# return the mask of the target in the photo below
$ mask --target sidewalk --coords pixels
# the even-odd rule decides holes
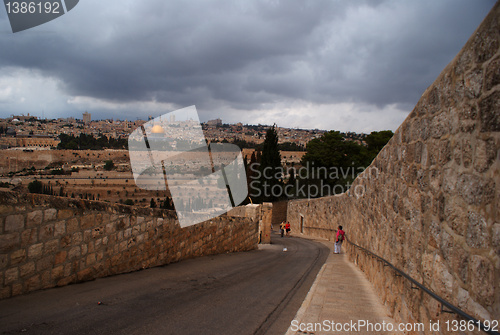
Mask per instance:
[[[376,294],[372,285],[355,265],[348,261],[347,256],[343,250],[341,254],[335,254],[331,253],[318,274],[307,296],[285,335],[312,334],[317,335],[326,334],[403,334],[399,332],[383,331],[383,328],[368,328],[367,324],[372,327],[384,327],[384,323],[392,323],[397,330],[397,325],[393,319],[389,317],[388,311]],[[332,249],[334,244],[325,240],[317,240]],[[337,323],[346,324],[339,331],[335,331],[335,326],[342,327]],[[367,325],[360,326],[365,321]]]

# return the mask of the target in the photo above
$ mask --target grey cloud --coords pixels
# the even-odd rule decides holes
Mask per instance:
[[[0,67],[11,66],[36,69],[48,76],[60,78],[64,84],[63,88],[69,95],[86,96],[113,101],[155,100],[185,106],[193,104],[214,109],[220,104],[243,110],[258,109],[262,104],[291,99],[300,99],[316,103],[333,103],[351,101],[383,106],[388,104],[413,105],[423,91],[458,51],[495,2],[491,1],[372,1],[361,2],[341,1],[139,1],[125,0],[109,1],[86,0],[65,16],[45,27],[46,33],[35,31],[12,35],[0,34]],[[5,25],[6,16],[0,13],[0,24]]]

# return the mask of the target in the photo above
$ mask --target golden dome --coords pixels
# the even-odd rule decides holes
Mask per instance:
[[[159,125],[155,125],[155,127],[154,125],[151,131],[152,134],[164,134],[165,132],[163,128]]]

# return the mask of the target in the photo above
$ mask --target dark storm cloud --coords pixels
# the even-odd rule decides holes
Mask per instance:
[[[203,108],[216,108],[217,102],[241,110],[259,109],[262,104],[289,100],[303,100],[315,103],[359,102],[381,106],[392,104],[412,106],[424,90],[459,50],[493,5],[494,1],[357,1],[170,1],[155,0],[141,1],[124,0],[108,1],[86,0],[64,17],[37,29],[16,34],[0,34],[0,68],[9,66],[39,70],[46,76],[61,79],[61,89],[71,96],[84,96],[119,102],[153,100],[183,106],[195,104]],[[0,25],[7,26],[5,13],[1,12]]]

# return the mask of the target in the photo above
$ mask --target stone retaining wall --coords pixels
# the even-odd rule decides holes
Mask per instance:
[[[238,218],[223,216],[196,225],[181,229],[178,223],[174,212],[170,211],[111,204],[103,202],[79,200],[41,195],[22,195],[7,191],[0,191],[0,298],[5,298],[37,290],[59,286],[166,264],[188,258],[220,253],[250,250],[256,248],[258,241],[258,222],[248,218]]]
[[[288,207],[288,219],[292,225],[292,231],[299,232],[302,224],[305,234],[333,239],[337,225],[343,225],[349,239],[382,257],[462,310],[479,319],[500,320],[500,225],[498,220],[500,204],[500,160],[500,6],[498,2],[462,50],[425,92],[411,113],[367,170],[355,181],[347,194],[313,200],[291,201]],[[364,270],[397,321],[417,321],[426,323],[428,332],[429,320],[437,321],[454,318],[452,314],[442,313],[440,304],[418,290],[377,261],[352,247],[347,247],[349,258]],[[448,333],[442,325],[440,333]]]

